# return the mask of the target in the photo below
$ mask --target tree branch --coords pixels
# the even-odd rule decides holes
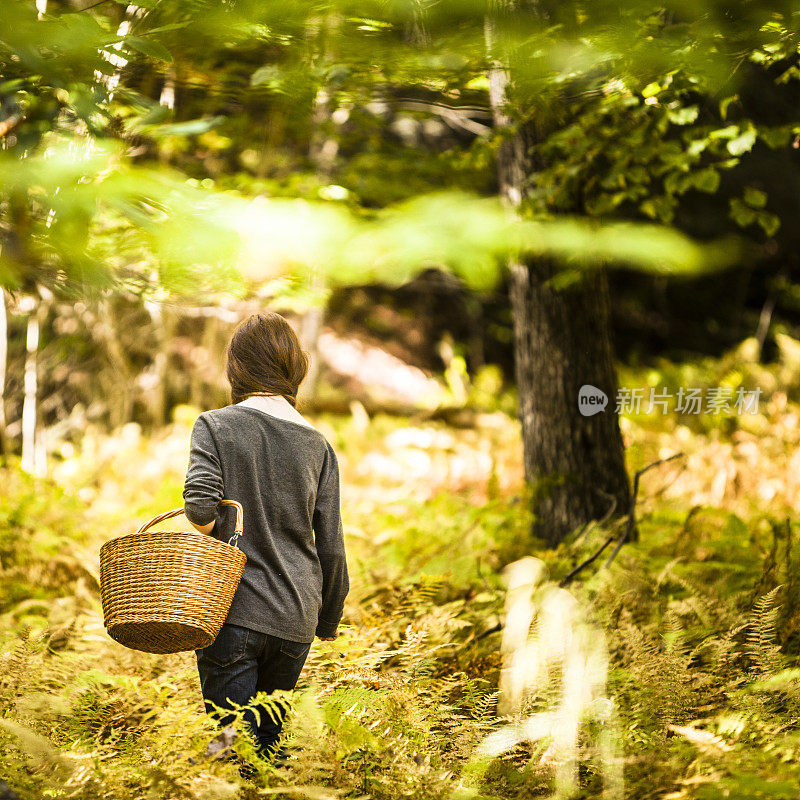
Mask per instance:
[[[635,512],[639,483],[641,476],[654,467],[667,463],[683,456],[684,452],[679,452],[669,457],[653,462],[635,473],[633,489],[629,513],[627,523],[623,532],[619,539],[615,548],[607,560],[604,566],[608,568],[628,538],[635,524]]]
[[[23,118],[23,115],[13,115],[0,122],[0,137],[4,136],[20,123]]]
[[[109,1],[110,0],[95,0],[97,1],[81,8],[77,9],[72,13],[80,13],[85,11],[90,10]]]
[[[409,110],[422,111],[439,116],[452,127],[461,128],[477,136],[484,136],[492,131],[492,127],[481,124],[469,117],[476,112],[470,110],[464,111],[442,104],[407,100],[401,102],[402,106]]]
[[[595,553],[572,569],[562,580],[559,585],[563,587],[572,581],[577,574],[596,560],[615,537],[612,533]],[[611,498],[612,502],[608,510],[601,520],[598,521],[597,526],[603,526],[613,514],[617,507],[617,498],[613,495]]]

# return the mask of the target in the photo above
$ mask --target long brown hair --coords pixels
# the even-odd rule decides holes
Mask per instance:
[[[252,315],[237,326],[229,344],[227,354],[227,377],[230,384],[233,403],[237,403],[253,395],[281,395],[294,405],[299,385],[307,374],[309,363],[308,355],[302,350],[297,335],[284,317],[274,311]]]

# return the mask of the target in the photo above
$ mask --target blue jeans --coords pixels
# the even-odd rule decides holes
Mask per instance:
[[[294,689],[312,644],[291,641],[236,625],[224,623],[215,641],[209,646],[196,651],[197,661],[206,712],[216,718],[223,728],[233,723],[234,715],[217,714],[212,703],[221,709],[233,709],[233,704],[244,705],[250,703],[257,692],[264,691],[271,694],[275,689],[288,690]],[[275,718],[263,708],[256,706],[259,710],[258,719],[249,709],[245,714],[245,719],[255,735],[262,756],[268,757],[274,753],[286,713],[284,706]]]

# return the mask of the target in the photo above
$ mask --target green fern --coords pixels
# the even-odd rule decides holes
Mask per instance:
[[[763,674],[770,675],[777,673],[781,667],[782,659],[779,646],[776,642],[776,627],[781,606],[777,604],[778,596],[783,586],[779,585],[772,590],[758,599],[755,603],[748,622],[746,641],[747,651],[757,671]]]
[[[425,607],[430,605],[447,582],[447,577],[443,575],[422,575],[418,581],[406,588],[398,604],[398,612],[412,618],[418,615]]]
[[[376,711],[384,707],[388,693],[388,689],[376,689],[355,685],[351,685],[338,688],[333,692],[325,697],[323,707],[334,709],[341,713],[351,712],[355,709],[362,711]]]

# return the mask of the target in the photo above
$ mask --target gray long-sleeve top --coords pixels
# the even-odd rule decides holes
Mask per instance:
[[[340,512],[338,463],[334,450],[324,436],[315,429],[247,406],[233,405],[202,413],[195,422],[191,438],[190,459],[183,492],[186,517],[200,525],[216,522],[211,534],[225,542],[234,534],[235,509],[218,505],[222,498],[239,501],[244,509],[244,529],[238,543],[248,560],[225,621],[296,642],[312,642],[315,636],[332,636],[340,621],[349,585]]]

